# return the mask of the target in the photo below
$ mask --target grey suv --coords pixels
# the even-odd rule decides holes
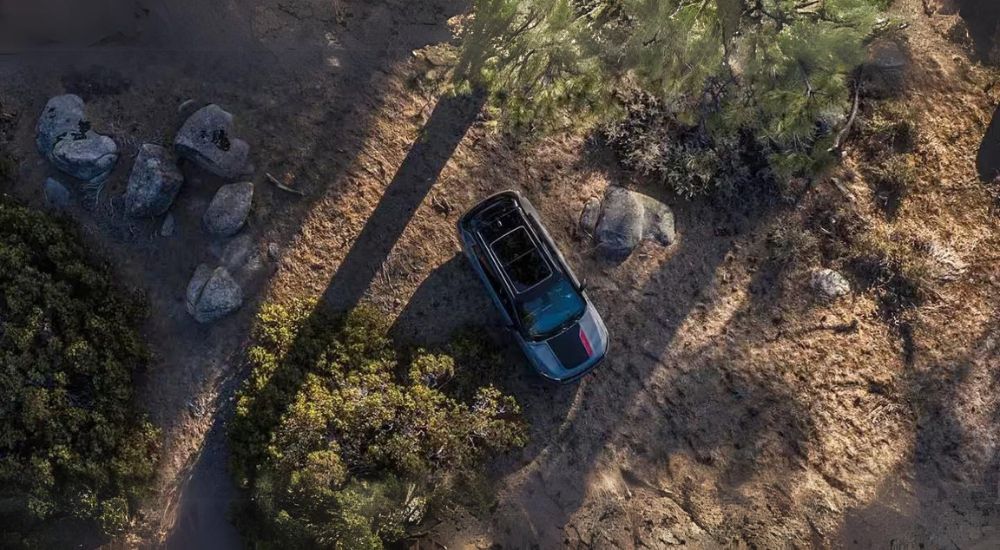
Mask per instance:
[[[577,279],[541,222],[537,212],[526,198],[515,191],[506,191],[488,198],[467,212],[458,223],[459,236],[465,253],[501,314],[507,327],[511,331],[534,368],[545,378],[560,382],[568,382],[580,378],[604,359],[608,346],[608,332],[602,319],[587,297],[584,286]]]

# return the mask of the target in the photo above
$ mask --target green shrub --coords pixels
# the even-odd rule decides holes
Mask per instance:
[[[492,386],[474,387],[468,374],[482,358],[488,371],[500,362],[470,340],[454,343],[449,354],[417,350],[404,361],[394,349],[382,315],[362,307],[338,320],[313,312],[306,303],[289,306],[269,305],[262,308],[255,331],[255,345],[247,352],[252,370],[238,398],[236,414],[230,426],[234,475],[251,496],[237,516],[243,532],[258,547],[378,548],[404,538],[429,513],[450,498],[458,480],[472,472],[486,456],[524,444],[525,432],[516,402]]]
[[[91,263],[74,230],[44,214],[0,202],[0,525],[4,525],[0,546],[35,546],[64,520],[95,524],[106,534],[122,532],[154,472],[158,434],[136,409],[132,400],[132,374],[148,357],[136,328],[146,312],[141,301],[121,294],[111,283],[110,272]]]

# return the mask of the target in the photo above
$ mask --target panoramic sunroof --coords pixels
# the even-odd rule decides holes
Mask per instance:
[[[509,279],[518,293],[525,292],[546,279],[552,273],[524,227],[518,227],[490,244]]]

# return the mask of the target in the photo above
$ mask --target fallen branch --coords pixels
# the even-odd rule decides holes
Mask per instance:
[[[305,196],[306,195],[303,191],[286,186],[273,176],[269,173],[265,173],[265,175],[269,181],[275,185],[279,189],[283,191],[301,196]]]
[[[860,96],[860,85],[855,82],[854,91],[854,98],[852,110],[849,118],[846,124],[837,135],[832,145],[828,150],[828,152],[839,152],[844,140],[851,129],[856,119],[859,108]]]

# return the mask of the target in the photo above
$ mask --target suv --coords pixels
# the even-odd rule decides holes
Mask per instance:
[[[534,368],[545,378],[560,382],[568,382],[579,378],[597,365],[606,355],[608,344],[608,332],[602,319],[586,295],[585,289],[573,273],[541,222],[537,212],[527,199],[515,191],[505,191],[486,199],[464,215],[458,223],[458,231],[464,252],[482,281],[504,320],[506,327],[511,331]]]

